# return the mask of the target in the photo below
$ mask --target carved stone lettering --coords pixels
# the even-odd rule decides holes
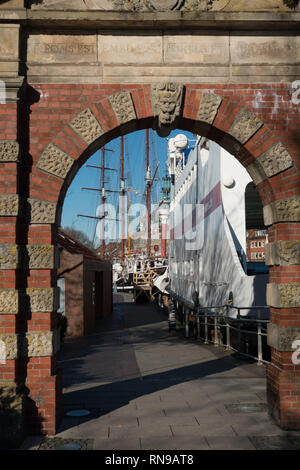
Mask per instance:
[[[279,141],[266,151],[260,155],[257,159],[263,167],[266,174],[269,177],[276,175],[278,173],[287,169],[293,165],[293,161],[289,154]]]
[[[18,215],[19,203],[19,196],[17,195],[11,195],[3,194],[5,195],[0,195],[0,216],[16,216]]]
[[[228,132],[232,136],[241,143],[244,144],[252,137],[263,124],[263,122],[258,119],[252,112],[245,108],[242,108],[234,120]]]
[[[120,125],[130,121],[136,119],[136,115],[131,95],[128,91],[124,93],[117,93],[108,97],[115,114]]]
[[[41,64],[53,63],[57,64],[70,63],[85,63],[97,61],[97,40],[95,34],[87,35],[69,35],[65,34],[64,36],[49,34],[33,34],[29,36],[28,43],[28,62],[34,64],[40,63]]]
[[[169,82],[152,85],[151,92],[152,90],[152,106],[154,111],[154,115],[157,119],[157,133],[162,137],[167,137],[175,124],[176,118],[179,117],[181,111],[183,96],[183,85],[170,82]]]
[[[71,121],[70,126],[83,140],[85,142],[89,145],[104,134],[104,132],[96,118],[90,109],[87,108],[79,114]]]
[[[222,101],[222,100],[221,96],[216,95],[212,93],[203,93],[197,115],[197,120],[207,122],[205,123],[212,124],[216,116],[219,107]]]
[[[19,145],[17,141],[3,140],[5,141],[0,141],[0,160],[1,162],[5,162],[18,161],[19,151]]]
[[[38,168],[47,172],[63,179],[66,177],[74,162],[74,159],[69,155],[64,152],[53,144],[49,144],[47,148],[45,149],[38,162],[37,166]]]

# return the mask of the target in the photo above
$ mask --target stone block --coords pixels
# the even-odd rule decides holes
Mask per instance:
[[[287,151],[281,143],[277,141],[274,145],[257,157],[257,161],[260,163],[264,170],[265,174],[269,177],[276,175],[276,174],[289,168],[293,165],[293,161],[291,157]]]
[[[56,329],[52,331],[43,331],[14,334],[8,334],[0,335],[0,340],[5,344],[6,360],[14,360],[18,358],[39,357],[50,357],[60,350],[60,329]]]
[[[277,222],[296,222],[300,221],[300,196],[293,196],[293,197],[277,200],[263,207],[264,219],[265,225],[271,225]]]
[[[21,356],[26,357],[48,357],[54,355],[59,350],[60,346],[60,333],[59,329],[53,331],[31,332],[27,333],[24,339],[22,348],[21,352]]]
[[[300,327],[294,327],[281,326],[270,322],[267,326],[267,343],[270,347],[274,348],[279,351],[286,352],[292,352],[293,350],[292,345],[295,340],[300,340]]]
[[[52,245],[21,245],[19,246],[11,244],[2,244],[0,247],[0,269],[52,269],[58,267],[58,250]]]
[[[20,26],[15,24],[0,24],[0,57],[1,57],[0,61],[2,62],[6,60],[11,61],[15,60],[18,64],[19,54],[19,32]]]
[[[37,168],[63,179],[66,177],[69,171],[74,163],[74,159],[69,155],[64,152],[53,144],[49,144],[42,154],[37,164]]]
[[[21,294],[26,296],[28,300],[28,304],[32,312],[51,312],[57,310],[59,306],[59,288],[26,288],[26,294]]]
[[[70,126],[82,139],[85,143],[89,145],[93,143],[93,142],[104,134],[104,132],[95,116],[89,108],[87,108],[80,113],[71,121]]]
[[[199,109],[197,115],[197,120],[207,122],[205,123],[211,124],[213,123],[222,100],[221,96],[213,94],[214,93],[203,93],[202,95],[200,104]]]
[[[36,198],[28,198],[28,212],[27,217],[31,224],[50,224],[55,223],[56,211],[56,204],[48,201],[43,200]]]
[[[300,241],[295,240],[287,241],[280,241],[269,243],[266,246],[265,255],[266,265],[277,265],[281,266],[300,265]]]
[[[134,106],[130,92],[126,92],[122,93],[117,93],[108,97],[113,110],[120,125],[124,124],[132,120],[136,119],[136,114]]]
[[[143,31],[143,33],[131,33],[124,35],[120,34],[116,35],[106,34],[100,34],[98,38],[98,55],[99,59],[102,64],[139,64],[163,64],[163,45],[162,34],[157,32],[147,32]]]
[[[249,174],[256,186],[262,182],[263,181],[267,179],[267,177],[261,165],[256,161],[254,161],[254,162],[247,166],[247,168],[246,168]]]
[[[246,108],[242,108],[235,118],[228,132],[232,136],[241,143],[244,144],[252,137],[263,124],[263,122],[258,119],[255,114]]]
[[[17,314],[19,309],[19,294],[17,290],[13,289],[0,289],[0,314]]]
[[[0,162],[16,162],[18,161],[19,151],[19,145],[16,141],[12,140],[1,140],[0,143]]]
[[[295,64],[299,62],[299,57],[300,37],[292,34],[279,36],[272,33],[266,33],[263,35],[258,35],[250,32],[244,33],[239,32],[231,34],[230,49],[231,59],[233,64],[268,64]]]
[[[279,308],[300,308],[300,284],[293,284],[289,283],[285,284],[275,283],[267,284],[267,304],[272,307]]]
[[[4,217],[10,216],[15,217],[18,215],[19,205],[19,196],[15,194],[1,194],[0,197],[0,216],[6,216]]]
[[[18,252],[17,245],[7,244],[1,244],[0,247],[0,269],[15,269],[17,268],[18,260]]]
[[[164,62],[167,64],[176,64],[181,65],[185,63],[188,64],[225,64],[229,63],[229,36],[228,32],[223,35],[211,35],[197,34],[197,33],[188,35],[184,33],[180,34],[166,34],[163,41],[164,51]]]
[[[11,288],[2,289],[0,289],[0,314],[16,314],[20,311],[42,312],[51,312],[57,310],[59,305],[59,288],[28,288],[25,290],[19,290]]]
[[[74,34],[68,35],[67,33],[62,36],[55,34],[31,34],[28,39],[28,54],[27,59],[29,64],[71,64],[85,63],[85,64],[97,62],[97,35],[92,33],[84,35]]]

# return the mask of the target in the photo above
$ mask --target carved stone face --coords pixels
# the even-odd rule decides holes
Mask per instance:
[[[164,136],[168,135],[176,118],[179,116],[182,102],[183,92],[183,85],[170,82],[157,84],[152,86],[152,98],[154,114],[158,119],[158,130],[160,130],[159,135]]]
[[[154,88],[156,101],[155,106],[155,110],[159,118],[159,123],[166,125],[171,124],[175,119],[179,112],[181,104],[182,91],[182,87],[177,85],[173,83],[166,83],[152,87]]]

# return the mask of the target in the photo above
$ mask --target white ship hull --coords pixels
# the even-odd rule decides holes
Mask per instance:
[[[251,179],[247,172],[234,157],[214,143],[209,141],[209,149],[203,147],[203,138],[189,154],[186,166],[177,172],[171,194],[171,202],[169,219],[170,227],[169,271],[169,288],[178,296],[189,303],[193,302],[193,293],[198,292],[200,306],[207,307],[223,305],[228,302],[229,296],[233,296],[233,304],[240,307],[266,306],[266,285],[268,281],[268,274],[250,276],[246,274],[246,232],[245,209],[245,189]],[[246,309],[241,312],[242,315],[251,315],[251,309]],[[200,205],[197,210],[199,217],[196,216],[196,204]],[[182,221],[179,214],[183,214]]]

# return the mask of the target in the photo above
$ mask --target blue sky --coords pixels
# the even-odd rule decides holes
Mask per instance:
[[[82,231],[98,246],[100,242],[96,235],[97,220],[77,216],[81,214],[95,216],[101,199],[101,192],[82,190],[82,187],[100,188],[101,184],[101,170],[87,167],[86,164],[101,166],[102,153],[99,149],[77,173],[67,192],[64,200],[61,224],[63,228],[70,227]],[[144,194],[145,186],[146,146],[146,131],[142,130],[127,135],[124,139],[124,169],[126,184]],[[153,176],[158,161],[159,165],[157,176],[158,180],[154,182],[152,192],[152,203],[160,199],[160,180],[165,174],[167,151],[167,139],[159,137],[154,130],[150,130],[150,155],[151,175]],[[113,151],[106,151],[105,166],[117,169],[119,172],[105,171],[105,188],[116,190],[120,189],[120,163],[121,139],[117,138],[106,144],[105,148]],[[173,130],[168,138],[173,137],[179,133],[184,133],[191,141],[195,141],[195,137],[189,132],[178,130]],[[107,201],[117,207],[117,193],[107,194]],[[143,198],[131,193],[131,203],[143,203]]]

